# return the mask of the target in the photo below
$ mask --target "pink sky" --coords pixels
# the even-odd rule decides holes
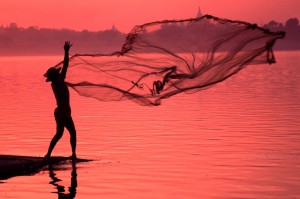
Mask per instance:
[[[16,23],[22,27],[26,27],[34,25],[41,27],[54,28],[67,28],[79,30],[87,29],[90,30],[99,30],[110,29],[113,22],[120,31],[127,32],[135,25],[157,20],[191,18],[195,16],[200,5],[203,14],[209,14],[224,18],[235,19],[261,24],[266,23],[273,19],[283,23],[288,19],[292,17],[296,17],[300,19],[300,0],[252,0],[248,1],[244,0],[153,0],[65,0],[0,0],[0,24],[5,26],[12,22]]]

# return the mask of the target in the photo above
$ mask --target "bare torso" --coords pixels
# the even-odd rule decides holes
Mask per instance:
[[[56,99],[57,107],[59,109],[69,108],[70,106],[69,94],[69,90],[67,85],[63,78],[59,77],[56,81],[53,81],[51,85]]]

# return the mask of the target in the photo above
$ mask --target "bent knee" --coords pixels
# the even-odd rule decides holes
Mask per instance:
[[[62,139],[63,133],[56,133],[54,136],[54,138],[59,140],[61,137]]]

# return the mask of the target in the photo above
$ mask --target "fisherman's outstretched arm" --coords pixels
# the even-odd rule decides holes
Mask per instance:
[[[63,77],[64,79],[66,76],[67,71],[69,64],[69,51],[72,45],[71,43],[70,45],[70,41],[66,41],[64,45],[64,58],[63,67],[61,73],[61,74]]]

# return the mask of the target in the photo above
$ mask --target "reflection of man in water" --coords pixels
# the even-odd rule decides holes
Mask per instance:
[[[77,189],[77,175],[75,162],[72,162],[72,167],[71,180],[71,184],[69,188],[68,189],[68,193],[66,193],[65,187],[57,183],[61,181],[58,177],[57,177],[51,165],[49,165],[49,175],[51,179],[50,184],[54,185],[56,187],[58,196],[58,199],[73,199],[76,197]]]
[[[55,119],[56,123],[56,134],[52,139],[47,153],[45,158],[49,158],[55,146],[59,140],[62,136],[64,131],[64,127],[66,127],[70,134],[70,141],[72,149],[72,158],[76,160],[76,132],[73,120],[71,116],[71,110],[69,100],[69,92],[68,87],[65,81],[64,82],[69,64],[69,50],[71,46],[70,42],[65,42],[64,47],[65,52],[64,57],[63,67],[60,73],[60,68],[52,68],[54,67],[49,68],[45,75],[47,82],[52,81],[51,86],[53,90],[57,103],[57,107],[54,112]]]

